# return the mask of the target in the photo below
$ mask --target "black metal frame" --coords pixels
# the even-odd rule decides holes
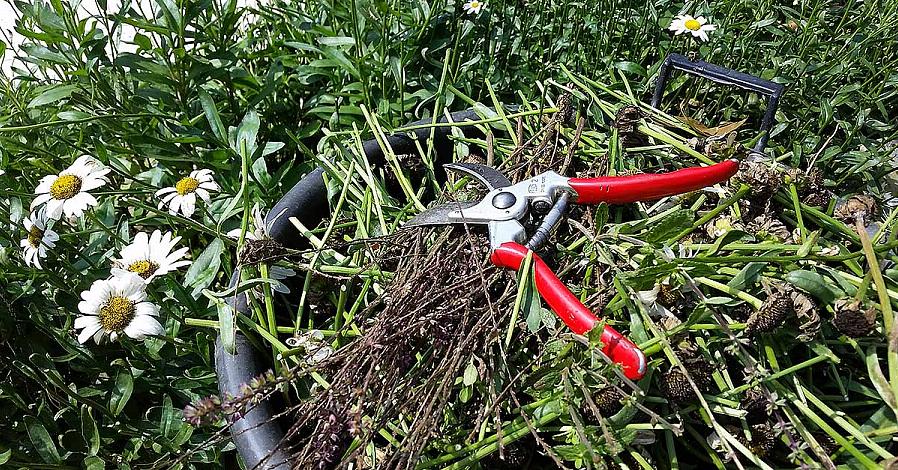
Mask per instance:
[[[651,106],[658,109],[664,94],[666,84],[673,70],[678,70],[722,84],[733,86],[758,93],[768,98],[767,107],[760,128],[761,136],[752,151],[763,153],[767,143],[779,101],[785,90],[783,85],[748,74],[705,62],[700,59],[692,60],[680,54],[673,53],[668,55],[661,66],[655,90],[652,99]]]

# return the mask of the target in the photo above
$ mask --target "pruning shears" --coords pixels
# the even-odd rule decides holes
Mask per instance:
[[[487,226],[491,251],[490,261],[496,266],[519,270],[528,255],[543,245],[566,211],[569,203],[586,205],[603,203],[620,204],[652,200],[693,191],[725,181],[735,174],[740,166],[737,160],[731,159],[709,166],[688,168],[660,174],[642,174],[588,178],[568,178],[549,171],[515,184],[493,167],[469,163],[449,163],[444,168],[469,175],[489,191],[481,201],[444,203],[422,212],[406,223],[404,227],[453,224],[478,224]],[[585,334],[600,322],[599,318],[576,297],[537,254],[532,253],[533,264],[537,291],[560,319],[576,334]],[[620,364],[626,377],[632,380],[640,379],[646,372],[646,356],[634,343],[606,324],[601,335],[602,351],[615,363]],[[525,226],[534,227],[529,236]]]
[[[693,191],[726,181],[739,170],[739,160],[730,159],[705,167],[693,167],[662,174],[642,174],[588,178],[568,178],[551,171],[515,184],[493,167],[467,163],[453,163],[444,165],[447,169],[465,173],[484,185],[489,191],[481,201],[447,203],[420,213],[404,226],[456,224],[479,224],[488,226],[492,264],[518,271],[529,254],[543,245],[566,211],[568,204],[621,204],[652,200]],[[760,126],[761,135],[751,152],[763,155],[779,100],[785,91],[783,85],[678,54],[670,54],[662,64],[651,107],[659,108],[667,81],[673,70],[678,70],[725,85],[735,86],[768,97],[767,108]],[[601,320],[578,300],[537,254],[532,253],[537,291],[549,306],[574,333],[583,335],[593,329]],[[631,341],[606,324],[601,334],[602,350],[614,363],[620,364],[627,379],[638,380],[645,374],[647,364],[644,353]],[[525,225],[534,228],[529,236]]]

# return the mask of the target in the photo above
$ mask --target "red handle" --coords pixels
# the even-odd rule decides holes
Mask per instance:
[[[534,253],[532,257],[534,266],[537,290],[553,310],[575,334],[584,334],[591,330],[599,319],[571,293],[539,256]],[[606,325],[601,336],[603,351],[614,362],[622,365],[624,374],[632,380],[639,380],[646,372],[646,360],[642,351],[632,342],[611,327]],[[495,265],[515,270],[519,270],[523,261],[530,250],[515,242],[506,242],[492,253],[491,262]]]
[[[597,204],[603,202],[611,204],[620,204],[659,199],[664,197],[693,191],[725,181],[736,173],[739,167],[738,161],[731,159],[710,166],[687,168],[663,174],[640,174],[624,176],[613,176],[593,178],[571,178],[568,182],[577,194],[576,203],[581,204]]]

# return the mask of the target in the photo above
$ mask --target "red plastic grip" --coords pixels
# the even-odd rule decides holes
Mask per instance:
[[[591,330],[598,321],[597,317],[571,293],[539,256],[534,253],[532,257],[534,267],[537,290],[550,307],[573,332],[582,335]],[[614,362],[622,365],[625,376],[633,380],[639,380],[646,372],[646,359],[641,350],[627,338],[609,326],[605,325],[601,338],[604,353]],[[530,250],[515,242],[506,242],[492,253],[491,262],[495,265],[518,271]]]
[[[693,167],[660,174],[640,174],[624,176],[612,176],[592,178],[572,178],[567,182],[577,193],[576,204],[597,204],[603,202],[611,204],[621,204],[639,201],[649,201],[672,195],[690,192],[725,181],[731,177],[738,171],[739,161],[730,159],[707,167]]]

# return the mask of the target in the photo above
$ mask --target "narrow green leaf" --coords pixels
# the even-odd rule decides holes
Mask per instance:
[[[656,243],[673,238],[677,234],[692,227],[693,223],[694,215],[689,209],[680,209],[673,212],[657,222],[649,229],[645,236],[645,241],[649,243]]]
[[[731,288],[744,291],[746,286],[754,285],[761,273],[767,265],[767,263],[757,262],[750,262],[743,267],[727,284]]]
[[[57,448],[53,440],[44,425],[33,416],[25,416],[24,421],[26,425],[27,433],[36,451],[44,462],[51,464],[59,464],[62,462]]]
[[[217,308],[218,318],[220,328],[219,332],[223,348],[230,354],[236,353],[236,332],[235,317],[233,308],[221,299],[213,298]]]
[[[534,333],[539,330],[542,320],[542,310],[540,296],[536,286],[535,273],[535,269],[531,268],[526,275],[526,285],[522,305],[522,309],[526,314],[526,322],[529,330]]]
[[[884,401],[893,411],[898,417],[898,401],[893,393],[888,380],[880,367],[880,362],[875,348],[871,346],[866,352],[865,360],[869,377],[875,388]]]
[[[205,91],[205,90],[200,89],[198,93],[199,99],[204,111],[207,120],[216,138],[223,142],[227,142],[227,131],[221,119],[215,103],[211,96]]]
[[[81,412],[81,433],[89,449],[88,454],[92,456],[97,454],[100,446],[100,438],[98,429],[95,421],[92,416],[90,407],[86,405],[82,405]]]
[[[785,280],[802,290],[807,292],[818,299],[824,304],[831,304],[838,297],[844,295],[844,293],[838,293],[833,290],[836,288],[833,283],[829,282],[821,275],[813,271],[801,270],[795,270],[786,275]]]
[[[109,406],[111,413],[115,416],[119,415],[124,408],[130,398],[133,391],[133,377],[128,369],[122,369],[118,374],[116,378],[114,387],[111,394]]]
[[[62,99],[69,97],[73,91],[77,89],[78,85],[57,85],[45,90],[39,95],[30,101],[27,106],[28,108],[32,108],[56,102]]]
[[[260,126],[260,122],[257,114],[254,110],[250,110],[244,117],[237,129],[233,150],[239,155],[243,155],[244,151],[248,156],[252,156],[256,148],[256,138]]]
[[[169,26],[178,31],[180,31],[182,27],[182,17],[176,3],[171,0],[156,0],[156,3],[162,8],[163,14],[169,23]]]

